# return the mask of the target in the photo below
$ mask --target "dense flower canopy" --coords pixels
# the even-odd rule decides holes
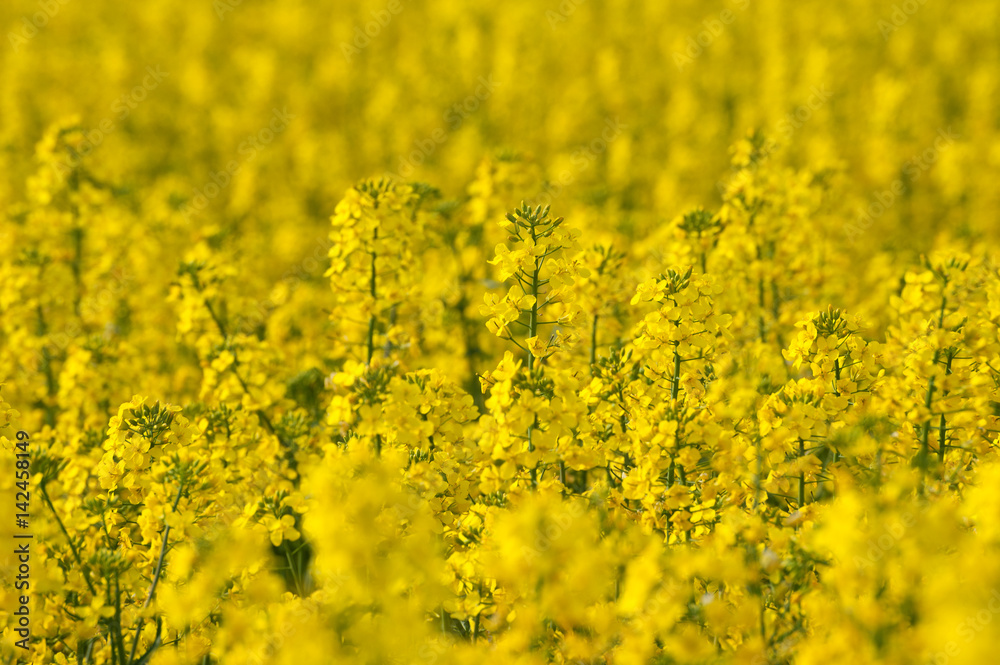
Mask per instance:
[[[996,247],[1000,209],[1000,5],[994,2],[792,3],[769,0],[506,3],[230,0],[133,3],[13,0],[0,7],[0,249],[0,662],[237,665],[248,663],[703,663],[990,663],[1000,636],[1000,427],[1000,274]],[[30,576],[19,578],[18,539],[30,531]]]

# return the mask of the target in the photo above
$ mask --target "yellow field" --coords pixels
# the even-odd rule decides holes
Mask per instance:
[[[442,0],[230,0],[118,2],[107,0],[7,0],[0,9],[0,622],[0,663],[137,665],[613,663],[991,664],[1000,638],[1000,264],[1000,2],[727,0],[566,0],[477,3]]]

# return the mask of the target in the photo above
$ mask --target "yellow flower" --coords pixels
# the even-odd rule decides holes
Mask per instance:
[[[291,515],[286,514],[279,519],[272,515],[266,515],[262,517],[262,523],[268,531],[271,543],[276,547],[281,545],[284,540],[294,541],[299,539],[300,533],[294,528],[295,522],[295,517]]]

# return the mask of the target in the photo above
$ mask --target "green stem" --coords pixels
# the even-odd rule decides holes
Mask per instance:
[[[803,470],[800,474],[798,484],[798,503],[800,509],[805,505],[805,475]],[[799,442],[799,455],[800,461],[805,453],[804,442],[800,437]]]
[[[758,278],[758,293],[759,309],[758,324],[760,341],[765,343],[765,319],[764,314],[766,305],[765,290],[765,285],[763,277]],[[757,258],[759,262],[763,257],[760,245],[757,248]]]
[[[290,541],[284,540],[283,542],[286,559],[288,562],[290,572],[298,594],[300,597],[304,597],[304,591],[299,570],[292,559],[291,553],[287,543]]]
[[[96,596],[97,592],[90,578],[88,570],[84,566],[78,551],[64,524],[58,514],[47,492],[45,485],[43,483],[40,488],[43,499],[50,509],[57,522],[57,523],[68,542],[74,558],[82,573],[88,588],[92,595]]]
[[[931,423],[931,419],[929,416],[923,425],[921,435],[921,448],[918,461],[923,476],[926,472],[929,456],[929,434]],[[925,398],[925,408],[930,409],[933,399],[933,395],[935,388],[935,377],[933,374],[929,380],[927,392]],[[939,359],[940,350],[936,350],[933,357],[932,365],[936,365]]]
[[[57,394],[58,388],[52,365],[53,356],[47,345],[42,347],[41,354],[41,368],[46,380],[47,397],[51,398]],[[38,401],[45,413],[45,423],[51,427],[55,427],[56,421],[56,410],[50,399]],[[36,334],[39,338],[48,334],[48,328],[40,303],[36,309],[37,317]]]
[[[115,611],[113,625],[113,638],[117,646],[118,653],[124,658],[125,651],[124,638],[121,626],[121,598],[119,574],[116,570],[114,577],[115,594],[114,605]],[[109,585],[109,594],[110,592],[110,583]]]
[[[929,435],[931,424],[931,418],[929,418],[924,422],[921,433],[921,449],[918,455],[918,459],[922,477],[926,476],[926,472],[929,459]],[[929,410],[932,404],[933,395],[935,388],[935,377],[932,373],[928,383],[928,388],[925,399],[925,407]],[[942,328],[945,315],[947,301],[947,297],[943,295],[938,320],[938,328]],[[940,358],[940,349],[936,349],[934,353],[932,361],[932,372]],[[921,493],[924,489],[923,482],[920,489]],[[948,286],[946,281],[944,286]],[[939,456],[943,453],[939,452]]]
[[[592,338],[590,352],[590,364],[592,365],[596,364],[597,336],[599,315],[595,314],[593,319],[592,328]]]
[[[533,338],[537,336],[538,318],[538,308],[539,276],[540,266],[538,260],[536,259],[532,277],[531,294],[534,298],[534,302],[530,311],[529,318],[528,337]],[[529,347],[528,366],[529,372],[534,366],[535,358]]]
[[[367,364],[370,365],[374,354],[374,336],[376,324],[375,307],[375,303],[377,299],[377,269],[376,267],[377,253],[374,249],[370,252],[371,258],[370,287],[370,293],[372,300],[372,314],[370,315],[367,339]],[[377,238],[377,227],[373,234],[373,245]]]
[[[277,432],[271,420],[263,409],[256,409],[255,412],[269,433],[277,438],[286,452],[286,458],[291,469],[297,472],[297,461],[294,454],[295,451],[291,441],[288,441]],[[235,348],[230,350],[234,357],[231,370],[246,395],[252,395],[249,387],[239,371],[239,361],[237,351]],[[225,325],[217,314],[209,301],[204,299],[204,304],[223,339],[228,341],[229,337]],[[195,279],[196,288],[201,294],[201,287]],[[296,476],[296,483],[298,483],[298,476]]]
[[[756,455],[756,472],[754,480],[754,511],[756,514],[760,501],[760,495],[762,490],[761,483],[761,479],[763,467],[763,458],[761,452],[761,439],[758,437],[755,443]]]
[[[530,478],[532,489],[537,489],[537,472],[538,466],[536,463],[530,470]],[[534,452],[534,447],[532,442],[531,444],[531,432],[533,428],[529,427],[529,452]]]
[[[676,401],[679,393],[679,377],[681,366],[681,358],[679,354],[677,343],[674,346],[674,364],[671,391],[671,399]]]
[[[539,278],[542,259],[535,257],[532,275],[531,294],[534,300],[529,317],[528,337],[533,338],[537,336],[538,318],[538,312]],[[528,430],[528,445],[529,452],[534,452],[533,437],[533,430],[537,423],[537,417]],[[530,471],[531,484],[533,489],[537,488],[537,463]],[[534,367],[535,357],[529,346],[528,351],[528,370],[531,371]],[[533,241],[538,242],[534,226],[531,227],[531,236]]]
[[[71,266],[75,287],[75,295],[73,305],[74,313],[78,318],[80,315],[80,306],[82,299],[83,286],[82,281],[82,260],[84,231],[82,227],[78,226],[74,226],[71,231],[71,237],[74,249],[74,254]]]
[[[165,524],[164,533],[162,542],[153,578],[142,609],[145,610],[149,606],[153,599],[163,568],[168,542],[169,535],[171,528],[169,524]],[[134,659],[144,621],[141,617],[136,628],[136,630],[127,665],[131,665]],[[171,513],[176,513],[178,505],[183,493],[184,485],[183,481],[179,483],[177,494],[171,508]]]
[[[477,360],[482,354],[478,341],[478,325],[465,315],[469,304],[466,294],[466,283],[471,281],[464,273],[459,279],[459,286],[462,294],[455,308],[459,314],[464,343],[465,356],[468,372],[468,376],[466,380],[466,390],[472,396],[475,406],[481,414],[486,412],[485,399],[476,369]]]
[[[942,478],[944,473],[944,468],[946,445],[946,438],[947,434],[946,423],[946,416],[942,413],[940,417],[939,426],[939,432],[938,453],[939,459],[942,469]],[[951,375],[951,367],[954,357],[951,353],[949,353],[945,370],[945,376]],[[947,394],[943,391],[942,395]]]

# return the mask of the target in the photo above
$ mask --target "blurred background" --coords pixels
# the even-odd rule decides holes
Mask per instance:
[[[990,0],[949,3],[921,0],[903,2],[739,0],[563,0],[480,3],[443,0],[231,0],[118,2],[71,0],[7,0],[0,9],[5,48],[0,49],[0,199],[7,209],[23,200],[23,184],[36,167],[33,150],[49,125],[75,115],[83,128],[111,127],[85,161],[94,176],[127,190],[130,202],[153,224],[191,200],[234,159],[242,168],[197,217],[199,227],[239,225],[256,233],[281,233],[273,222],[324,229],[342,191],[360,178],[391,172],[432,183],[452,197],[461,197],[484,156],[506,150],[530,156],[552,182],[567,170],[573,178],[558,194],[568,202],[599,203],[612,225],[627,216],[671,217],[690,205],[718,206],[732,143],[758,129],[781,146],[774,159],[841,173],[845,209],[851,215],[899,178],[903,201],[882,217],[862,249],[920,250],[943,227],[957,233],[992,228],[1000,203],[996,177],[1000,168],[1000,4]],[[957,138],[925,168],[906,168],[949,129]],[[290,114],[286,129],[258,147],[246,142],[269,126],[276,109]],[[292,238],[277,238],[276,257],[292,259],[304,250]],[[602,150],[597,142],[611,123],[620,123],[621,133]]]
[[[478,308],[493,282],[485,265],[502,235],[494,222],[523,199],[546,204],[584,231],[583,244],[623,247],[636,262],[621,292],[679,262],[670,221],[700,205],[713,214],[749,150],[766,169],[808,169],[800,184],[823,181],[824,205],[799,213],[801,228],[779,237],[775,263],[819,265],[826,276],[806,283],[789,273],[787,288],[803,301],[780,314],[790,327],[802,311],[834,304],[871,317],[877,337],[888,298],[924,250],[954,243],[964,250],[994,246],[1000,205],[1000,4],[992,0],[845,2],[757,0],[563,0],[478,3],[443,0],[229,0],[120,2],[71,0],[9,0],[0,6],[0,236],[10,249],[0,268],[5,285],[4,328],[11,346],[30,350],[2,362],[4,375],[21,377],[6,389],[53,406],[74,379],[73,349],[100,349],[125,363],[101,381],[122,400],[136,384],[179,398],[197,390],[201,369],[189,345],[174,346],[189,323],[167,301],[181,261],[208,260],[227,267],[226,315],[281,350],[288,373],[313,366],[329,370],[330,330],[329,219],[346,189],[363,178],[385,176],[439,187],[443,230],[424,246],[423,331],[442,330],[432,345],[446,357],[460,327],[469,347],[490,343],[481,369],[503,348],[486,334]],[[99,425],[106,416],[100,407],[90,416]]]

